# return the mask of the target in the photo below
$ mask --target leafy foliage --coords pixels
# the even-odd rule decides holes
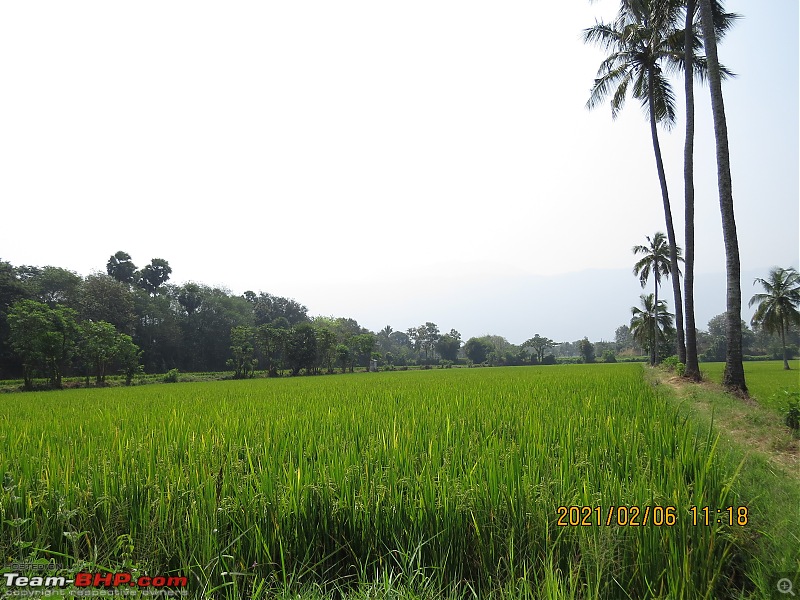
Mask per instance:
[[[753,295],[749,302],[749,307],[757,303],[757,308],[750,323],[769,332],[780,334],[784,353],[784,368],[789,370],[788,357],[786,349],[786,332],[791,325],[800,325],[800,274],[794,269],[773,268],[770,272],[767,279],[757,278],[754,283],[760,284],[765,292]]]
[[[642,347],[650,352],[651,364],[655,363],[656,350],[656,344],[667,341],[668,335],[674,331],[672,324],[672,314],[667,311],[666,304],[661,300],[656,304],[654,300],[654,294],[640,295],[641,307],[631,307],[632,316],[630,324],[630,330],[634,340]]]

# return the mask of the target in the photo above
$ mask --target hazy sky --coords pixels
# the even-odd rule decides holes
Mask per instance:
[[[615,123],[606,104],[591,113],[585,105],[602,53],[580,42],[581,29],[614,15],[618,2],[428,1],[385,2],[344,0],[292,2],[8,2],[0,4],[0,182],[2,225],[0,257],[14,264],[55,265],[84,274],[103,269],[110,254],[124,249],[140,267],[156,256],[170,261],[174,282],[194,281],[227,287],[238,294],[250,288],[296,298],[316,314],[352,317],[373,330],[389,323],[399,330],[429,320],[471,336],[491,331],[518,343],[536,332],[562,339],[611,337],[637,300],[638,290],[596,287],[582,300],[564,298],[564,315],[536,314],[536,297],[558,294],[542,277],[593,270],[631,269],[631,248],[665,225],[648,124],[637,101],[631,99]],[[720,47],[721,60],[740,76],[724,85],[731,148],[735,206],[743,270],[798,265],[798,1],[727,1],[726,8],[744,15]],[[725,272],[708,88],[697,88],[697,273]],[[683,115],[671,132],[660,131],[679,243],[683,240]],[[568,314],[597,296],[619,296],[620,315]],[[482,309],[450,318],[445,307],[462,305],[477,288],[483,293]],[[496,280],[517,281],[528,296],[510,296],[508,285],[491,295]],[[573,325],[565,331],[547,330],[555,317]],[[675,80],[678,107],[683,111],[682,81]],[[742,283],[746,300],[753,291],[752,278]]]

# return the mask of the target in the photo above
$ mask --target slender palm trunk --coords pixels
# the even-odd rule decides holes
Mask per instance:
[[[686,363],[686,350],[683,327],[682,301],[678,271],[677,248],[666,179],[657,131],[655,111],[654,86],[652,72],[648,76],[650,118],[651,132],[658,174],[661,188],[670,253],[671,268],[670,269],[675,306],[676,349],[680,362]]]
[[[719,196],[723,234],[726,256],[727,283],[726,322],[727,350],[723,384],[730,389],[745,394],[747,390],[742,360],[741,299],[740,264],[737,233],[735,224],[727,128],[722,92],[720,71],[712,13],[711,0],[699,0],[700,4],[703,35],[708,64],[708,74],[715,134],[717,161]]]
[[[688,0],[686,8],[685,33],[685,57],[686,135],[684,153],[685,217],[685,259],[684,276],[686,336],[685,340],[686,346],[685,376],[696,381],[700,379],[697,350],[696,327],[694,309],[694,293],[693,289],[694,277],[694,193],[693,174],[694,126],[693,63],[692,45],[695,4],[694,0]]]
[[[658,362],[658,324],[657,320],[658,312],[657,308],[658,306],[658,279],[656,279],[655,284],[654,303],[652,319],[652,332],[651,355],[651,365],[655,366]]]
[[[784,366],[784,370],[790,370],[785,339],[785,327],[783,318],[781,318],[781,326],[780,330],[782,343],[783,355]]]

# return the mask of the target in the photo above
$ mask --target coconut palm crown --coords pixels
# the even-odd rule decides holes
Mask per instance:
[[[753,285],[760,284],[766,292],[753,295],[749,302],[749,306],[759,304],[751,321],[752,325],[760,327],[771,333],[780,333],[783,351],[784,369],[789,370],[789,365],[785,337],[786,331],[790,324],[800,325],[800,274],[793,268],[785,269],[776,267],[771,269],[767,279],[756,278]]]
[[[669,246],[664,233],[656,232],[653,237],[647,236],[647,245],[637,245],[632,248],[634,255],[643,255],[635,264],[633,268],[633,274],[639,277],[643,289],[652,275],[654,282],[654,304],[659,305],[658,290],[662,277],[670,276],[672,269]],[[651,361],[654,365],[658,361],[657,344],[653,346],[654,352]],[[678,260],[682,260],[680,247],[676,247],[676,253]],[[650,321],[651,327],[656,327],[656,320]],[[675,270],[680,276],[680,269]],[[650,335],[655,338],[655,331]]]
[[[642,347],[649,349],[651,364],[656,364],[658,344],[666,340],[667,336],[675,332],[673,325],[673,315],[668,312],[664,301],[655,301],[654,294],[641,294],[640,298],[642,308],[636,307],[631,307],[631,315],[630,329],[634,340]]]

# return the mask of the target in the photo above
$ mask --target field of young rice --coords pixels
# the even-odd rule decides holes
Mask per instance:
[[[796,360],[789,361],[791,369],[787,371],[783,367],[783,360],[778,361],[749,361],[743,363],[749,394],[758,400],[762,405],[778,409],[783,409],[787,398],[785,392],[800,392],[800,361]],[[703,374],[710,379],[719,383],[722,381],[725,363],[719,362],[715,363],[701,363],[700,367]]]
[[[643,381],[640,364],[443,370],[183,384],[6,395],[0,397],[0,472],[4,473],[0,510],[0,553],[9,561],[59,559],[66,572],[120,568],[138,573],[187,575],[192,596],[256,597],[287,589],[345,590],[358,583],[387,580],[409,588],[481,595],[496,590],[552,598],[727,598],[746,581],[747,545],[760,525],[737,487],[737,463],[709,436],[698,429]],[[703,507],[710,507],[711,521],[706,525]]]

